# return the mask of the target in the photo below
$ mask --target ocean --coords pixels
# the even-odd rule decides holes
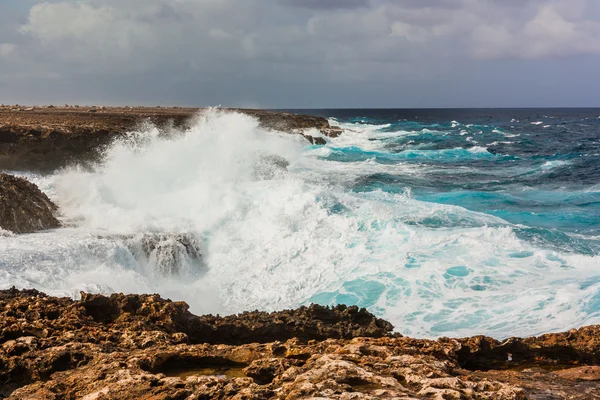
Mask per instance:
[[[392,322],[398,332],[415,337],[465,336],[483,334],[499,338],[533,335],[600,323],[600,109],[293,110],[299,113],[323,116],[345,131],[338,138],[328,138],[325,146],[312,146],[299,135],[266,132],[249,116],[215,110],[197,119],[192,129],[166,136],[150,125],[106,147],[102,161],[92,167],[74,165],[49,174],[9,171],[32,180],[59,205],[64,228],[24,236],[0,232],[0,287],[35,288],[52,295],[77,296],[81,290],[94,293],[153,293],[190,303],[192,312],[229,314],[249,310],[278,310],[312,303],[359,305]]]

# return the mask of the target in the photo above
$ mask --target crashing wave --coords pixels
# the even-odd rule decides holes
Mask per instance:
[[[202,259],[201,244],[194,235],[190,234],[154,233],[145,233],[125,240],[126,244],[136,259],[141,265],[146,266],[157,274],[167,277],[174,277],[189,274],[195,275],[204,271],[206,268]]]

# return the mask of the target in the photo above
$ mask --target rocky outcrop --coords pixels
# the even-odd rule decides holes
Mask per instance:
[[[52,337],[77,325],[79,333],[93,334],[93,341],[100,340],[118,330],[136,332],[159,330],[171,334],[183,332],[191,343],[215,343],[238,344],[298,338],[302,340],[323,340],[329,338],[349,338],[361,336],[376,337],[385,335],[393,329],[391,324],[375,317],[362,308],[341,306],[330,308],[315,305],[275,313],[249,312],[234,316],[196,316],[190,313],[186,303],[165,300],[156,295],[130,295],[114,294],[109,297],[82,293],[81,301],[49,297],[35,291],[23,291],[9,290],[0,295],[0,300],[8,301],[17,307],[27,307],[27,313],[16,313],[23,318],[9,329],[5,325],[0,335],[0,340],[6,340],[28,335],[47,324],[45,335]],[[1,323],[8,323],[13,319],[4,319]],[[33,300],[36,307],[28,307]],[[47,320],[49,309],[52,318]]]
[[[314,306],[274,313],[255,312],[225,317],[192,315],[185,304],[162,299],[156,295],[113,295],[109,297],[83,294],[80,301],[50,297],[33,290],[12,290],[0,291],[0,394],[13,399],[269,399],[331,398],[336,399],[590,399],[599,396],[600,369],[595,358],[600,348],[600,327],[589,327],[566,333],[500,342],[484,337],[460,339],[418,340],[391,334],[392,325],[356,307],[326,307]]]
[[[139,127],[141,123],[149,122],[162,129],[187,129],[193,121],[193,117],[203,110],[195,108],[104,107],[79,107],[75,106],[55,107],[42,107],[0,106],[0,169],[48,171],[75,162],[96,161],[99,155],[98,150],[115,138]],[[319,131],[321,135],[333,137],[342,133],[339,128],[330,126],[326,118],[263,110],[231,109],[257,118],[262,127],[301,135],[314,144],[325,144],[325,139],[311,135],[308,130]]]
[[[180,276],[185,273],[195,275],[205,271],[199,242],[194,234],[180,233],[176,234],[170,233],[146,233],[122,238],[140,265],[147,266],[159,277],[167,277]],[[195,270],[181,271],[186,268]]]
[[[57,210],[56,205],[32,183],[25,179],[5,174],[0,174],[0,228],[11,231],[15,233],[29,233],[47,229],[57,228],[61,225],[54,215]]]

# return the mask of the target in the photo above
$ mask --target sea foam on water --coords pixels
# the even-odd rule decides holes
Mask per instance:
[[[90,169],[73,166],[49,176],[27,175],[58,204],[67,228],[29,235],[0,237],[0,285],[37,288],[48,293],[76,296],[79,290],[94,292],[158,293],[190,304],[194,313],[229,313],[253,309],[276,310],[312,302],[358,304],[393,322],[398,331],[416,336],[487,334],[497,336],[526,335],[600,321],[600,275],[592,268],[598,264],[597,256],[554,251],[521,238],[518,226],[499,217],[453,205],[417,200],[410,190],[391,191],[384,186],[361,191],[352,190],[366,178],[388,174],[416,177],[439,172],[439,166],[409,164],[405,158],[374,144],[372,139],[389,140],[394,132],[379,133],[390,124],[351,126],[339,139],[330,139],[327,147],[310,146],[301,136],[265,131],[249,116],[215,110],[199,116],[189,131],[164,133],[149,125],[112,144],[106,150],[102,162]],[[488,161],[498,158],[482,147],[467,149],[412,151],[426,161],[443,157]],[[379,163],[375,153],[382,153],[388,160]]]

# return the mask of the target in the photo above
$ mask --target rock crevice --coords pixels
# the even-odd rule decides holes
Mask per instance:
[[[542,399],[590,399],[599,396],[600,368],[596,357],[600,348],[600,327],[588,327],[568,332],[523,339],[514,338],[501,342],[485,337],[457,339],[419,340],[392,334],[392,325],[356,307],[331,307],[313,306],[273,313],[253,312],[230,316],[195,316],[189,312],[187,304],[163,299],[156,295],[94,295],[82,293],[81,300],[51,297],[36,290],[0,290],[0,397],[48,399],[129,399],[133,398],[162,399],[292,399],[315,398],[350,399]]]

